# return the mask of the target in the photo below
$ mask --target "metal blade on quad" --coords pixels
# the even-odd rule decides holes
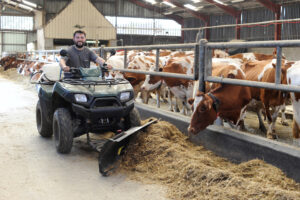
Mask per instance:
[[[130,140],[130,136],[131,136],[139,131],[144,128],[157,121],[157,119],[151,119],[150,121],[143,125],[142,126],[134,127],[123,132],[108,140],[103,146],[99,154],[99,160],[98,158],[99,166],[99,172],[104,176],[108,176],[110,172],[117,168],[119,166],[119,162],[124,150],[128,144]]]

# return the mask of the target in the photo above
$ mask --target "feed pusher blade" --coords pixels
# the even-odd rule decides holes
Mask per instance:
[[[141,130],[147,127],[153,123],[158,121],[158,119],[151,119],[150,121],[145,124],[141,126],[133,127],[129,129],[118,134],[112,138],[108,139],[106,143],[103,146],[99,154],[98,162],[99,164],[99,172],[104,176],[109,176],[112,171],[116,169],[119,165],[120,163],[120,159],[123,155],[124,151],[129,143],[132,136],[137,133]]]

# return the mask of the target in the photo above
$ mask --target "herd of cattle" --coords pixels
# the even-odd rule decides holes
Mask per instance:
[[[124,51],[119,51],[107,59],[107,63],[111,65],[115,70],[110,74],[115,78],[125,78],[132,84],[136,97],[139,93],[146,104],[153,91],[165,100],[166,96],[168,97],[169,107],[170,111],[178,111],[178,103],[181,104],[181,113],[187,115],[191,114],[191,122],[189,128],[189,132],[195,134],[204,129],[218,118],[222,119],[235,128],[244,129],[244,119],[247,109],[255,110],[258,116],[260,128],[266,134],[268,138],[276,138],[275,123],[279,112],[285,107],[285,103],[290,99],[292,100],[294,114],[293,121],[293,138],[300,138],[300,94],[283,92],[278,90],[263,89],[252,87],[248,87],[225,84],[210,83],[206,83],[206,93],[200,92],[198,89],[199,82],[191,80],[123,72],[117,71],[118,68],[124,68]],[[230,56],[224,51],[216,50],[213,52],[212,67],[212,76],[216,76],[234,79],[236,79],[275,83],[276,52],[271,55],[252,53],[243,53]],[[161,50],[159,58],[159,66],[157,70],[155,52],[149,51],[145,52],[132,50],[127,53],[127,68],[132,70],[155,71],[193,75],[194,55],[194,51],[177,51]],[[43,69],[44,62],[37,62],[17,60],[16,57],[7,56],[1,59],[0,63],[4,70],[11,68],[17,68],[18,73],[26,76]],[[283,57],[281,65],[281,84],[300,85],[300,61],[291,62]],[[54,62],[60,59],[59,55],[42,57],[49,62]],[[261,115],[268,120],[268,127],[265,128]],[[282,123],[286,125],[283,112]],[[171,100],[174,96],[175,101]]]

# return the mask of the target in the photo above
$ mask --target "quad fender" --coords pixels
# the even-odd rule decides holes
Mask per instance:
[[[53,93],[52,100],[52,115],[56,109],[59,108],[63,107],[65,108],[69,108],[67,109],[71,108],[71,102],[70,102],[62,97],[57,93]]]

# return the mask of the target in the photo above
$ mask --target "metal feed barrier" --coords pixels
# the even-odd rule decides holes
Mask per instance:
[[[300,40],[286,41],[239,42],[234,42],[214,43],[201,40],[196,43],[165,45],[128,46],[116,47],[106,47],[94,48],[93,50],[99,51],[101,57],[106,57],[106,53],[113,49],[118,50],[124,50],[124,63],[125,69],[116,68],[117,71],[155,75],[166,77],[179,78],[191,80],[199,80],[199,90],[204,91],[205,81],[262,88],[279,90],[291,92],[300,92],[300,87],[280,84],[281,72],[281,53],[283,47],[300,47]],[[257,158],[261,159],[280,168],[290,177],[300,183],[300,148],[295,147],[275,141],[223,127],[213,125],[195,136],[189,137],[194,143],[202,145],[219,155],[225,157],[234,162],[241,162]],[[264,48],[269,47],[277,47],[277,55],[276,76],[275,83],[266,83],[254,81],[238,80],[219,77],[212,77],[211,74],[212,49],[217,48],[221,49],[228,48],[241,48],[258,47]],[[179,74],[158,72],[159,54],[159,49],[185,49],[193,47],[195,55],[194,66],[194,75],[190,76]],[[152,50],[156,49],[156,72],[140,71],[127,69],[127,54],[128,50]],[[142,104],[137,103],[136,106],[140,111],[142,118],[153,117],[157,117],[175,124],[182,132],[187,133],[187,128],[191,118],[179,114],[161,110]],[[59,52],[59,50],[45,51],[37,51],[28,53],[25,60],[29,60],[29,55],[38,55],[41,57],[50,53],[54,54]],[[42,60],[31,60],[42,62]]]

